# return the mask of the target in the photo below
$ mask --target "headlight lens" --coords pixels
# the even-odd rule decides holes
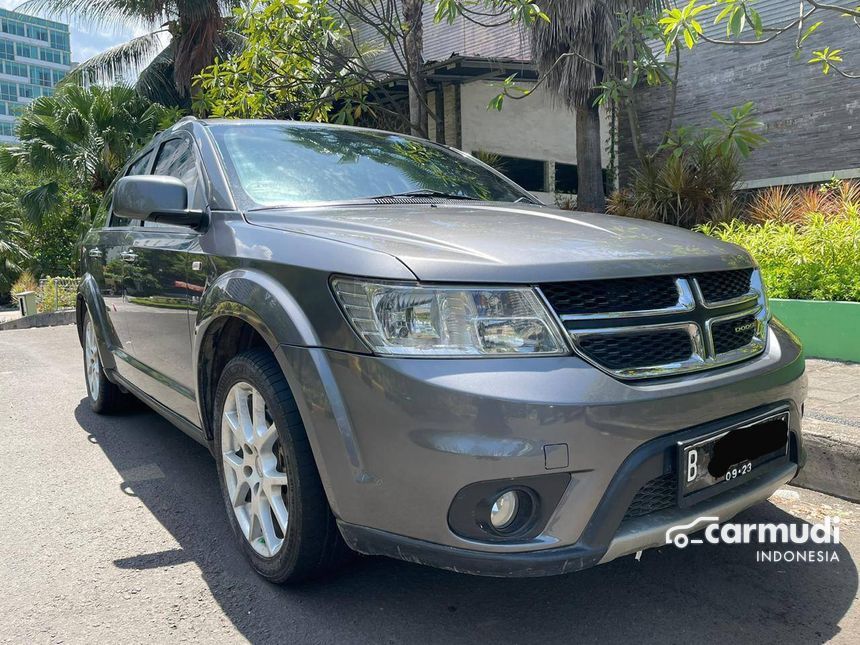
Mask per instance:
[[[495,288],[427,287],[408,284],[363,281],[350,278],[335,278],[332,282],[334,292],[354,328],[374,352],[381,354],[451,356],[496,355],[559,355],[567,353],[567,348],[549,313],[535,292],[529,288]]]

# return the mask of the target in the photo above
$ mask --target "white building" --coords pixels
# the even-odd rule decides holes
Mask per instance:
[[[28,103],[38,97],[51,94],[55,85],[71,70],[69,31],[68,25],[6,10],[0,8],[0,142],[15,142],[14,133],[15,123],[19,114]]]

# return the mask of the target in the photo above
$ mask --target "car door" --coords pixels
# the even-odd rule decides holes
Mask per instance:
[[[123,375],[133,384],[173,411],[199,426],[199,416],[196,405],[194,372],[192,366],[192,343],[189,322],[190,299],[187,280],[189,247],[196,244],[198,233],[191,228],[144,221],[141,226],[133,227],[128,233],[128,245],[123,254],[123,308],[122,321],[130,349],[128,367]],[[193,140],[182,132],[158,147],[151,174],[176,176],[188,187],[189,207],[202,208],[204,198],[198,159]]]
[[[112,201],[113,187],[111,187],[103,198],[95,219],[101,226],[93,229],[84,240],[82,250],[82,259],[84,271],[92,275],[98,286],[107,316],[109,344],[114,351],[123,352],[128,339],[122,326],[123,293],[122,288],[124,263],[121,256],[129,244],[129,234],[140,222],[118,217],[112,211]],[[147,171],[152,157],[151,152],[145,152],[129,165],[125,175],[141,174]]]

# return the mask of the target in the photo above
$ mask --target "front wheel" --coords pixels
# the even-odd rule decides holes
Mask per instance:
[[[84,325],[83,334],[84,340],[83,349],[84,369],[89,403],[92,410],[99,414],[105,414],[117,411],[122,407],[125,397],[117,385],[109,381],[104,371],[100,358],[97,339],[93,321],[88,311],[84,318]]]
[[[293,582],[318,575],[334,567],[347,552],[327,501],[296,404],[280,368],[272,355],[264,350],[252,350],[234,357],[224,369],[217,388],[214,433],[216,458],[223,499],[231,526],[243,552],[255,570],[270,581],[278,583]]]

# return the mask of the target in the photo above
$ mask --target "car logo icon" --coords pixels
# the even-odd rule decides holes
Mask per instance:
[[[691,543],[698,544],[702,543],[702,539],[690,539],[688,536],[696,526],[719,522],[719,517],[700,517],[687,524],[674,526],[666,530],[665,539],[666,544],[673,543],[677,548],[682,549]]]

